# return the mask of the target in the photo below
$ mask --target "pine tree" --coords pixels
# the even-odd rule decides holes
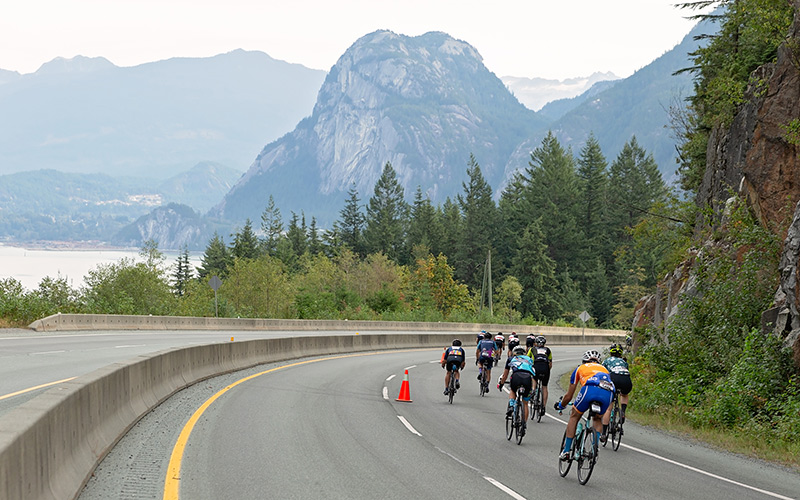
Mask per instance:
[[[541,221],[537,219],[530,223],[524,230],[518,243],[519,251],[513,259],[512,273],[523,287],[522,300],[519,308],[521,313],[534,319],[540,321],[547,319],[553,320],[561,316],[563,310],[560,300],[559,285],[556,279],[556,263],[549,257],[541,228]]]
[[[283,231],[283,224],[281,214],[279,208],[275,206],[274,198],[270,194],[268,205],[262,214],[261,219],[261,227],[264,234],[263,246],[264,251],[267,255],[274,256],[277,248],[277,243],[281,236]]]
[[[427,196],[423,197],[423,192],[418,185],[415,195],[414,203],[412,204],[407,235],[407,249],[424,248],[429,253],[434,255],[438,254],[441,248],[441,239],[442,233],[436,210]]]
[[[382,252],[388,257],[396,262],[400,262],[404,256],[403,239],[407,208],[404,199],[404,190],[398,181],[396,173],[391,164],[387,162],[374,189],[374,194],[370,199],[367,206],[365,237],[369,253]]]
[[[175,294],[180,297],[185,294],[189,282],[193,277],[194,272],[190,263],[188,249],[185,245],[176,260],[173,276],[173,290]]]
[[[448,197],[445,201],[441,208],[437,210],[437,217],[441,222],[442,233],[441,244],[439,252],[447,256],[449,261],[454,261],[457,253],[460,240],[461,229],[463,225],[463,221],[458,204]]]
[[[315,256],[323,252],[323,244],[319,234],[319,230],[317,226],[317,222],[315,217],[312,217],[311,223],[308,232],[308,250],[311,255]]]
[[[365,223],[365,218],[361,210],[360,201],[355,185],[356,184],[352,184],[348,192],[348,198],[343,209],[340,212],[340,219],[334,226],[342,244],[358,255],[365,256],[364,240],[363,235]]]
[[[259,241],[252,228],[252,221],[248,218],[245,223],[244,227],[238,232],[233,235],[234,241],[231,249],[231,253],[234,258],[241,259],[256,259],[259,255]]]
[[[464,221],[460,235],[455,265],[459,279],[475,290],[480,289],[483,278],[484,268],[488,253],[493,246],[498,224],[497,209],[492,197],[492,189],[485,180],[475,157],[471,153],[468,164],[467,173],[469,179],[467,183],[462,183],[464,194],[457,197]]]
[[[201,259],[201,267],[197,268],[200,278],[204,278],[213,275],[217,275],[222,278],[227,276],[228,268],[231,262],[231,256],[227,247],[219,234],[215,232],[212,238],[206,248],[203,256]]]

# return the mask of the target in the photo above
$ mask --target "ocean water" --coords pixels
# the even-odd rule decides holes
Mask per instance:
[[[127,258],[140,261],[138,249],[124,250],[94,249],[81,250],[51,249],[31,249],[19,247],[0,245],[0,279],[13,278],[17,280],[28,290],[36,289],[43,278],[48,276],[54,278],[65,277],[72,288],[79,288],[84,285],[84,277],[99,264],[116,262],[123,258]],[[173,267],[178,256],[178,252],[164,252],[166,258],[165,265]],[[201,253],[194,255],[190,254],[190,263],[196,267],[200,264]]]

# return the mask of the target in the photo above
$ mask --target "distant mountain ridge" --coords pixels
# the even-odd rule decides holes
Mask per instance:
[[[562,80],[539,78],[532,78],[512,76],[503,76],[501,79],[520,102],[530,109],[538,111],[550,102],[565,99],[569,99],[582,95],[599,82],[615,81],[621,79],[611,72],[596,72],[586,77],[579,77]]]
[[[290,131],[302,118],[310,114],[326,72],[276,60],[261,52],[238,50],[208,58],[176,58],[130,67],[117,67],[104,58],[57,58],[41,66],[35,73],[23,75],[6,71],[0,72],[0,144],[0,175],[46,167],[66,172],[145,176],[164,179],[184,171],[201,161],[213,161],[244,170],[263,145]]]
[[[235,221],[257,217],[263,210],[270,194],[285,213],[305,211],[324,223],[333,221],[349,187],[353,184],[364,198],[369,195],[385,163],[391,162],[408,194],[419,185],[437,203],[460,192],[470,154],[474,154],[489,182],[500,182],[507,157],[517,144],[546,123],[510,94],[501,80],[485,67],[478,52],[467,43],[438,31],[410,38],[388,31],[376,31],[357,40],[341,57],[328,75],[320,91],[312,116],[302,121],[293,132],[264,147],[247,172],[212,214]]]

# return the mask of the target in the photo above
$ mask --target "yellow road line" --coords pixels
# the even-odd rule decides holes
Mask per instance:
[[[168,466],[165,483],[163,500],[179,500],[180,477],[183,455],[186,446],[191,433],[198,420],[210,405],[214,403],[218,398],[231,389],[242,383],[257,377],[286,368],[323,361],[362,356],[391,353],[421,351],[431,349],[415,349],[411,350],[384,351],[353,354],[307,360],[280,366],[245,377],[227,386],[212,396],[202,405],[196,411],[184,426],[174,446]]]
[[[73,380],[78,377],[69,378],[44,384],[32,387],[15,392],[0,396],[0,400],[8,399],[9,398],[29,392],[43,388],[55,385]]]

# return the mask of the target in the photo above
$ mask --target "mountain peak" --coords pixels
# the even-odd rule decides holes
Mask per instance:
[[[87,57],[79,55],[69,59],[58,57],[42,65],[35,73],[38,75],[47,75],[69,73],[87,73],[117,67],[107,59],[103,57]]]

